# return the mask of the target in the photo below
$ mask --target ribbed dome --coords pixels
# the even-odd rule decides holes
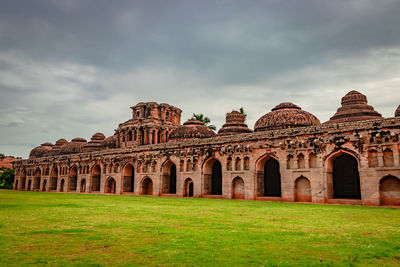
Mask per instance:
[[[101,147],[104,148],[115,148],[116,146],[116,140],[117,138],[113,135],[114,136],[110,136],[105,139],[101,142]]]
[[[319,125],[320,121],[316,117],[310,113],[303,110],[295,104],[289,102],[285,102],[278,105],[272,109],[272,111],[264,115],[256,122],[254,127],[254,131],[260,131],[282,129],[289,128],[306,126]]]
[[[183,124],[183,125],[176,128],[171,131],[168,137],[168,141],[170,142],[174,141],[178,141],[190,139],[207,138],[211,138],[209,137],[217,136],[216,135],[212,130],[205,126],[204,126],[202,122],[195,120],[188,120],[188,121]]]
[[[105,138],[104,134],[100,133],[96,133],[91,137],[91,141],[86,144],[82,149],[82,152],[90,152],[97,151],[101,150],[102,146],[102,142],[106,139]]]
[[[233,112],[227,114],[226,117],[226,122],[218,132],[218,135],[231,135],[236,134],[247,133],[252,132],[252,130],[248,128],[246,124],[244,123],[245,119],[244,115],[237,111],[231,111]]]
[[[80,153],[83,147],[84,146],[85,146],[87,142],[86,139],[82,138],[73,138],[70,143],[65,144],[61,147],[60,154],[64,155],[67,154]]]
[[[380,113],[376,112],[373,107],[367,104],[367,97],[359,92],[354,90],[344,96],[341,101],[342,106],[338,108],[336,112],[332,118],[328,121],[324,123],[334,123],[345,122],[366,120],[379,119],[383,118]]]
[[[37,158],[45,156],[46,153],[52,150],[53,146],[53,144],[48,142],[46,142],[35,148],[31,150],[29,157],[30,159]]]
[[[51,151],[50,149],[44,156],[44,157],[51,156],[55,156],[60,154],[61,147],[65,144],[69,142],[68,141],[64,139],[59,139],[59,141],[58,139],[53,147]]]
[[[399,105],[395,112],[395,116],[398,117],[400,117],[400,105]]]

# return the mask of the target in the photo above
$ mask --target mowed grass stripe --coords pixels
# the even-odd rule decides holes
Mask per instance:
[[[400,265],[400,210],[391,208],[352,206],[320,205],[289,203],[207,199],[172,198],[154,197],[49,193],[29,192],[0,191],[0,251],[3,255],[0,259],[0,265],[23,265],[28,264],[64,266],[69,265],[85,266],[89,265],[120,266],[144,265],[157,266],[235,266],[246,265],[261,266],[288,265],[305,266],[334,265],[346,266],[385,265],[389,266]]]

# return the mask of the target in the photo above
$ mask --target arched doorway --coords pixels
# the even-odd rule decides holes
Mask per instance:
[[[264,196],[280,197],[281,195],[281,179],[280,175],[279,162],[275,159],[271,157],[265,162],[264,167]]]
[[[207,195],[222,195],[222,169],[221,164],[217,159],[213,158],[210,158],[206,160],[207,161],[203,164],[204,182],[204,194]]]
[[[379,191],[380,193],[380,201],[381,205],[400,205],[400,179],[394,176],[390,175],[389,176],[383,177],[380,181]]]
[[[15,185],[14,190],[18,190],[19,188],[18,189],[19,181],[20,180],[16,180],[15,183]]]
[[[311,202],[312,198],[311,191],[311,187],[310,182],[306,177],[302,176],[301,176],[295,180],[295,201],[300,202]]]
[[[235,199],[245,199],[245,188],[243,179],[239,177],[237,177],[233,179],[232,186],[232,198]]]
[[[99,192],[100,190],[100,185],[101,173],[101,169],[99,165],[97,164],[92,168],[91,175],[91,180],[90,191],[93,192]],[[106,168],[105,166],[104,168]]]
[[[116,192],[116,182],[114,178],[108,178],[106,182],[105,191],[105,193],[110,193],[115,194]]]
[[[69,183],[68,191],[76,191],[77,189],[77,168],[78,167],[74,166],[70,169],[68,177]]]
[[[81,193],[85,193],[86,191],[86,179],[82,179],[81,182],[80,187],[80,191]]]
[[[56,167],[52,169],[50,177],[50,190],[57,190],[57,185],[58,171],[57,167]]]
[[[125,165],[123,169],[123,192],[134,192],[134,168],[132,164],[129,163]]]
[[[21,176],[20,188],[21,190],[25,190],[26,184],[26,170],[23,170]]]
[[[147,177],[143,179],[141,184],[140,193],[142,195],[153,195],[153,183],[151,179]]]
[[[63,178],[60,183],[60,192],[64,192],[65,181]]]
[[[32,185],[32,179],[31,181],[29,178],[28,183],[27,191],[31,191]]]
[[[34,185],[34,190],[40,190],[41,178],[41,172],[40,168],[37,168],[35,172]]]
[[[332,176],[333,190],[333,198],[361,199],[360,186],[360,181],[358,169],[358,164],[356,159],[352,156],[346,153],[344,153],[339,156],[333,159],[333,172]]]
[[[176,166],[171,160],[167,160],[169,161],[165,162],[162,168],[162,193],[167,194],[176,194],[177,173]]]
[[[43,180],[42,191],[47,191],[46,187],[47,185],[47,179],[45,179]]]
[[[184,197],[193,197],[194,195],[194,186],[193,182],[191,178],[187,178],[185,181],[184,186]]]

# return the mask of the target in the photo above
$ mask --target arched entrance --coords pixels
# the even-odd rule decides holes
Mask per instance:
[[[86,179],[82,179],[81,182],[80,187],[80,191],[81,193],[85,193],[86,191]]]
[[[380,201],[381,205],[400,205],[400,179],[394,176],[390,175],[389,176],[383,177],[380,181],[379,191],[380,193]]]
[[[147,177],[142,180],[140,191],[140,195],[153,195],[153,183],[151,179]]]
[[[31,191],[32,185],[32,180],[29,179],[28,181],[28,185],[27,190],[30,191]]]
[[[23,170],[21,175],[20,188],[21,190],[25,190],[26,182],[26,170]]]
[[[35,172],[34,185],[34,190],[40,190],[41,178],[41,172],[40,168],[37,168]]]
[[[65,185],[65,181],[63,178],[60,183],[60,192],[64,192],[65,188],[64,190]]]
[[[50,177],[50,190],[57,190],[57,185],[58,171],[57,167],[56,167],[52,169]]]
[[[221,164],[217,159],[213,158],[209,158],[204,164],[203,170],[204,174],[204,194],[207,195],[222,195],[222,169]]]
[[[78,167],[74,166],[70,169],[70,171],[68,176],[69,184],[68,190],[71,191],[76,191],[77,189],[77,168]]]
[[[101,169],[99,165],[97,164],[92,168],[91,175],[91,180],[90,191],[93,192],[99,192],[100,190],[100,185],[101,173]]]
[[[110,193],[115,194],[116,192],[116,182],[114,178],[108,178],[106,182],[105,191],[105,193]]]
[[[271,157],[265,162],[264,167],[264,196],[280,197],[281,195],[281,179],[280,175],[279,162],[275,159]]]
[[[18,189],[19,181],[20,180],[16,180],[15,183],[15,185],[14,190],[18,190],[19,188]]]
[[[123,192],[134,192],[134,168],[132,164],[129,163],[125,165],[123,169]]]
[[[167,160],[169,161],[165,162],[162,168],[162,193],[167,194],[176,194],[177,172],[176,170],[176,166],[171,160]]]
[[[336,198],[361,199],[360,186],[360,181],[358,169],[358,164],[356,159],[352,156],[346,153],[344,153],[333,159],[332,169],[333,197]]]
[[[47,191],[46,187],[47,185],[47,179],[45,179],[43,180],[42,191]]]
[[[311,202],[312,198],[311,191],[311,187],[310,182],[306,177],[302,176],[301,176],[295,180],[295,201],[300,202]]]
[[[235,199],[245,199],[245,191],[244,182],[242,178],[238,177],[237,177],[233,179],[232,186],[232,198]]]
[[[184,197],[193,197],[194,195],[194,186],[193,182],[191,178],[187,178],[185,181],[184,186]]]

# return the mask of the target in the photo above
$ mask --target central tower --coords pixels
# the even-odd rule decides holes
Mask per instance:
[[[180,125],[182,111],[178,108],[164,103],[158,104],[154,102],[149,102],[145,103],[141,102],[136,105],[131,107],[132,111],[132,119],[120,124],[116,130],[117,142],[117,147],[125,148],[138,146],[141,145],[155,144],[167,142],[169,133],[175,128]]]

